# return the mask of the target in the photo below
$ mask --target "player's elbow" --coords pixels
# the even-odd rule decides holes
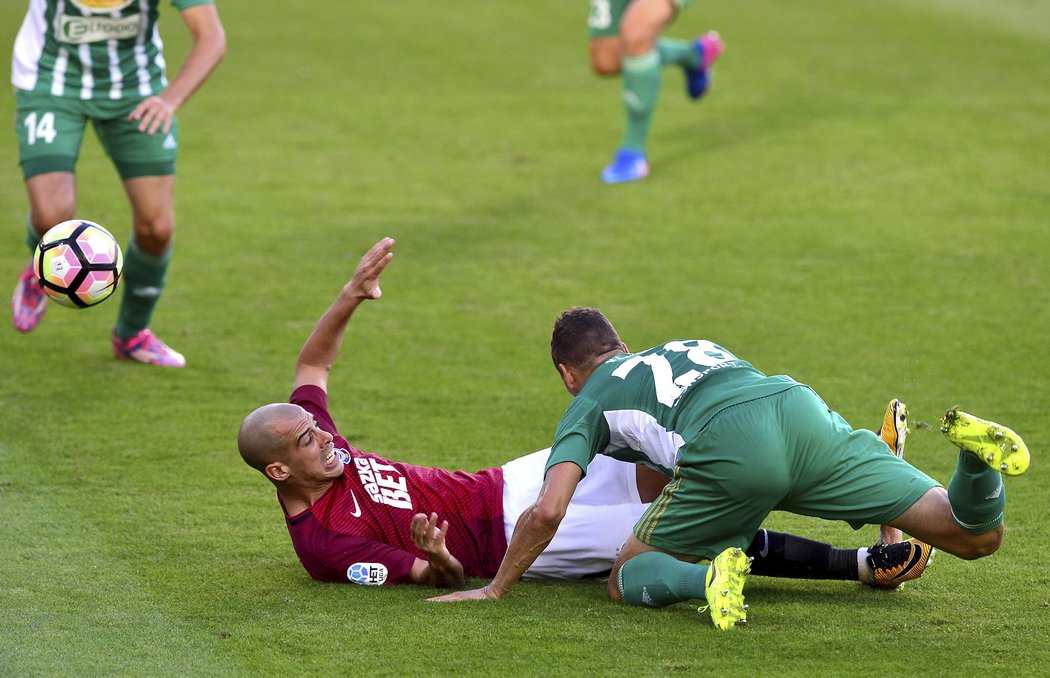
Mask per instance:
[[[555,505],[540,503],[535,505],[531,515],[531,518],[537,526],[542,527],[552,532],[557,530],[566,513],[566,507]]]

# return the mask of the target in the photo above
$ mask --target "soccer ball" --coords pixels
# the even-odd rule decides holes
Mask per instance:
[[[122,271],[123,259],[119,245],[111,233],[99,224],[87,220],[76,219],[63,222],[51,228],[41,239],[35,251],[33,266],[44,292],[62,306],[84,308],[98,304],[110,296],[116,288]]]

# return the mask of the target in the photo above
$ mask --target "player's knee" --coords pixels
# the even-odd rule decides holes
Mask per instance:
[[[954,554],[956,556],[966,560],[973,560],[991,555],[999,549],[1002,543],[1004,530],[1002,525],[994,530],[985,533],[974,535],[970,535]]]
[[[652,50],[655,46],[658,35],[647,25],[622,25],[620,35],[623,52],[628,55],[637,56]]]
[[[74,218],[75,206],[75,201],[71,199],[65,200],[59,195],[54,202],[32,208],[31,219],[33,227],[41,235],[55,225],[67,220]]]
[[[621,71],[621,64],[618,56],[600,56],[592,55],[591,64],[593,71],[596,75],[606,77],[618,75]]]
[[[157,218],[145,218],[136,220],[134,227],[135,235],[135,241],[142,250],[154,256],[159,256],[166,252],[170,244],[174,230],[174,218],[170,215],[164,215]]]
[[[612,571],[608,580],[607,589],[607,595],[612,602],[618,603],[622,603],[622,597],[619,589],[617,576],[619,569],[617,568]]]

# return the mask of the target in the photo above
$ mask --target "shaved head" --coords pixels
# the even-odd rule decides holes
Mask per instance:
[[[275,461],[283,460],[288,441],[284,434],[278,430],[280,424],[301,416],[303,409],[297,405],[286,403],[272,403],[258,408],[244,418],[238,434],[238,447],[243,460],[250,466],[264,473],[267,465]]]

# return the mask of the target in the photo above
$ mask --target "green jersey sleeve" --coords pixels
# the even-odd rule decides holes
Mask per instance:
[[[576,397],[573,401],[563,417],[556,431],[551,453],[546,464],[545,473],[555,464],[567,461],[575,463],[586,473],[587,467],[594,456],[608,446],[610,438],[609,428],[601,405],[592,399]]]

